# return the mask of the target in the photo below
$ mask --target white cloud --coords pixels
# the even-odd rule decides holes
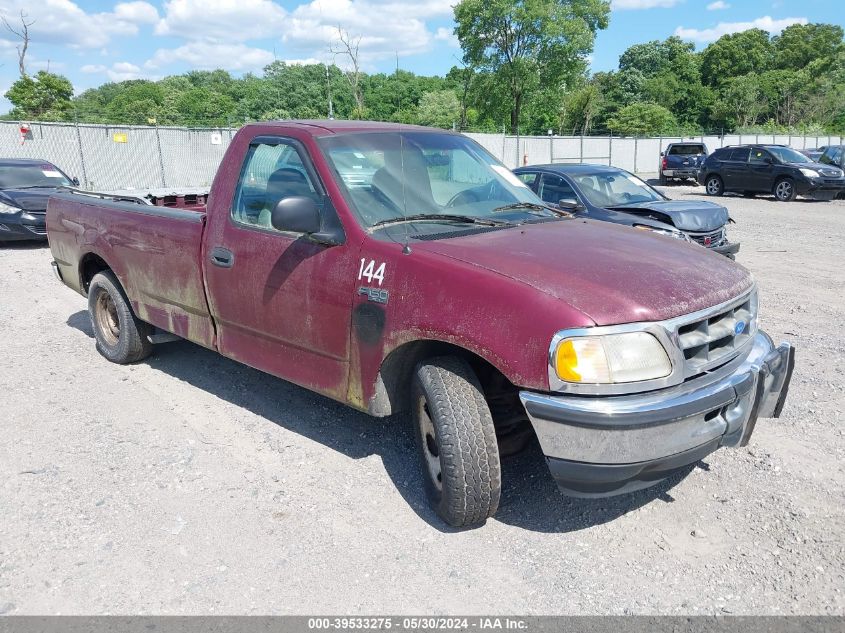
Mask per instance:
[[[251,47],[241,43],[224,43],[205,41],[197,41],[188,43],[175,49],[158,49],[154,54],[144,65],[147,69],[155,69],[178,62],[183,62],[191,68],[211,70],[220,68],[232,71],[250,71],[259,70],[275,60],[272,53],[264,49]]]
[[[112,81],[117,82],[135,79],[144,78],[154,79],[154,77],[147,74],[137,65],[129,62],[115,62],[111,66],[107,66],[100,64],[86,64],[81,67],[80,71],[87,74],[104,74]]]
[[[113,37],[137,35],[140,24],[149,24],[158,20],[158,13],[155,7],[147,2],[137,1],[116,4],[112,12],[88,13],[70,0],[46,0],[35,10],[31,2],[24,0],[4,0],[0,5],[0,13],[16,23],[21,10],[35,21],[30,30],[32,45],[43,43],[67,46],[73,48],[100,48],[107,44]],[[3,39],[9,39],[9,33],[2,33]]]
[[[191,40],[226,41],[245,41],[268,37],[277,36],[287,13],[282,7],[270,0],[171,0],[164,5],[165,16],[156,24],[155,33],[159,35],[169,35]]]
[[[445,42],[449,46],[456,48],[460,47],[459,41],[452,29],[445,27],[439,27],[434,35],[434,40]]]
[[[672,8],[684,0],[612,0],[611,7],[614,10],[635,10],[657,8]]]
[[[300,6],[291,12],[282,29],[282,41],[296,51],[306,51],[311,55],[323,56],[330,47],[337,44],[337,27],[341,27],[353,37],[360,37],[360,58],[363,64],[370,65],[376,60],[391,57],[397,53],[401,56],[423,53],[431,50],[435,35],[428,30],[425,19],[452,15],[452,0],[426,0],[413,4],[390,0],[313,0]],[[337,63],[343,64],[343,57],[337,56]]]
[[[723,0],[717,0],[712,2],[705,7],[709,11],[722,10],[729,9],[731,5],[727,3]]]
[[[796,24],[807,24],[808,20],[804,17],[792,17],[776,20],[768,16],[764,16],[748,22],[719,23],[716,27],[702,30],[678,26],[673,34],[684,39],[700,42],[712,42],[724,35],[735,33],[757,28],[773,33],[779,33],[789,26]]]

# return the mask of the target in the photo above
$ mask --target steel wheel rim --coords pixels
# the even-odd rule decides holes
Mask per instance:
[[[776,194],[779,198],[784,199],[788,198],[791,194],[792,186],[789,182],[786,181],[779,183],[776,190]]]
[[[116,345],[119,339],[120,333],[120,322],[116,306],[109,293],[105,291],[101,291],[98,296],[95,306],[95,316],[98,328],[101,334],[108,344],[112,346]]]
[[[711,179],[707,185],[708,193],[714,194],[718,193],[719,189],[719,185],[717,179]]]
[[[422,449],[427,471],[431,481],[439,491],[442,491],[442,471],[439,454],[439,447],[433,422],[431,418],[426,398],[422,395],[418,402],[419,433],[420,433]]]

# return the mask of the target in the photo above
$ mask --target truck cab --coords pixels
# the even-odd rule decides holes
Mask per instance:
[[[397,124],[327,121],[253,123],[238,131],[212,185],[206,208],[183,209],[107,200],[78,193],[59,194],[49,201],[47,227],[56,273],[65,284],[86,296],[99,351],[114,363],[138,362],[151,353],[154,341],[176,335],[375,416],[408,415],[412,422],[427,495],[436,513],[452,526],[477,526],[495,513],[501,494],[500,454],[535,434],[561,490],[580,496],[618,494],[655,483],[719,447],[746,444],[758,418],[780,415],[795,359],[789,343],[777,347],[757,326],[757,289],[747,270],[698,246],[622,226],[587,220],[548,205],[480,146],[460,134]]]

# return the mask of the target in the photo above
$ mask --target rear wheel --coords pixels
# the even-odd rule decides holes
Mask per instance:
[[[151,353],[152,345],[148,338],[150,326],[135,316],[119,283],[111,271],[103,271],[95,275],[91,281],[88,292],[88,306],[96,341],[97,350],[106,358],[112,362],[120,364],[133,363],[146,357]]]
[[[429,502],[440,518],[453,527],[465,527],[482,524],[497,511],[501,490],[500,461],[493,419],[477,377],[467,362],[459,357],[446,356],[423,361],[415,370],[412,388],[412,414],[417,445]]]
[[[722,179],[716,175],[712,175],[707,178],[705,185],[707,195],[716,196],[721,196],[724,192],[724,185]]]
[[[780,180],[775,184],[774,191],[775,198],[779,201],[786,202],[794,200],[796,196],[796,191],[794,182],[789,178],[785,178]]]

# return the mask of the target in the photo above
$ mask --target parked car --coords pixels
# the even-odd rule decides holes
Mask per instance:
[[[819,161],[821,156],[826,150],[828,146],[822,146],[818,148],[807,149],[797,150],[809,158],[813,161]]]
[[[707,146],[703,143],[691,142],[669,143],[665,151],[661,152],[658,171],[660,184],[667,184],[671,180],[697,179],[699,167],[708,154]]]
[[[205,212],[105,200],[73,192],[55,194],[48,207],[47,224],[55,272],[66,285],[86,296],[98,351],[113,363],[141,361],[166,331],[376,416],[410,412],[426,491],[436,513],[452,526],[475,525],[495,513],[501,492],[500,440],[531,424],[561,489],[577,495],[609,495],[649,486],[721,447],[747,444],[759,418],[778,417],[784,404],[795,357],[790,343],[776,346],[757,326],[757,288],[748,270],[690,243],[551,210],[522,181],[471,139],[455,133],[404,125],[353,121],[284,122],[247,124],[234,136],[214,180]],[[352,150],[379,166],[368,185],[345,186],[336,158]]]
[[[62,187],[75,186],[79,184],[77,180],[68,176],[53,164],[43,160],[13,159],[0,159],[0,241],[37,240],[46,240],[45,215],[49,196]]]
[[[699,173],[699,182],[704,185],[708,194],[717,196],[727,192],[738,192],[750,197],[760,193],[772,193],[778,201],[792,201],[799,195],[821,200],[831,200],[845,190],[845,177],[842,169],[814,162],[796,150],[782,145],[742,145],[724,147],[712,153],[704,162]]]
[[[705,201],[673,201],[637,177],[622,169],[600,165],[578,164],[550,164],[517,168],[514,172],[546,203],[563,207],[581,217],[654,230],[675,236],[679,234],[718,253],[734,258],[740,247],[739,243],[730,242],[727,236],[727,224],[731,221],[726,207]],[[650,221],[658,224],[645,224]]]
[[[819,163],[845,170],[845,145],[834,145],[832,146],[827,146],[823,154],[818,160]],[[837,194],[837,199],[845,199],[845,190]]]

